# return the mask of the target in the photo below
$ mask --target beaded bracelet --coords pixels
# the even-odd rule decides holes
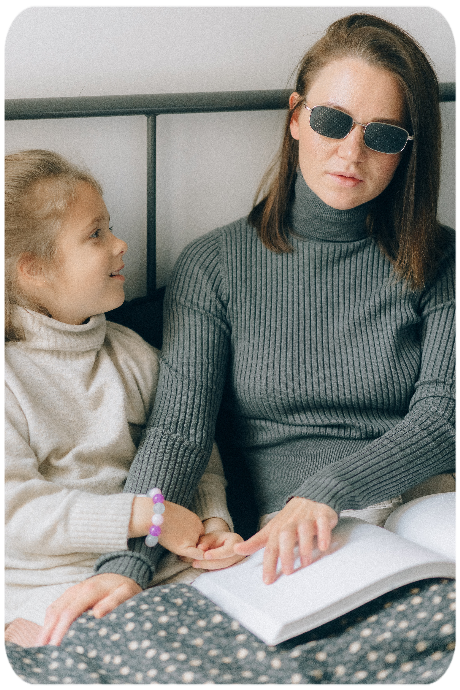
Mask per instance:
[[[161,533],[161,529],[160,525],[164,522],[163,514],[165,510],[164,500],[165,500],[159,488],[153,488],[148,491],[146,495],[152,498],[153,504],[153,508],[152,525],[149,530],[149,534],[145,537],[145,544],[150,547],[157,545],[159,540],[159,536]]]

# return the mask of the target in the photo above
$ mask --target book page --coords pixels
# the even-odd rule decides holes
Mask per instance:
[[[316,561],[303,569],[297,560],[297,570],[289,576],[281,575],[272,585],[265,585],[262,580],[263,549],[230,568],[200,575],[192,585],[268,644],[274,644],[311,629],[348,611],[398,586],[426,577],[454,577],[455,566],[440,555],[405,540],[389,531],[354,518],[342,518],[333,532],[331,548],[325,554],[315,553]]]
[[[456,492],[429,495],[415,499],[397,508],[388,518],[385,524],[385,528],[404,538],[434,551],[455,560],[456,545],[455,532],[455,514]]]

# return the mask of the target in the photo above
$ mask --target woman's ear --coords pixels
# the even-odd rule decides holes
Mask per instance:
[[[297,140],[299,139],[299,122],[300,108],[293,110],[300,99],[301,101],[301,96],[297,92],[293,92],[289,99],[289,108],[292,112],[290,123],[290,129],[292,137]]]

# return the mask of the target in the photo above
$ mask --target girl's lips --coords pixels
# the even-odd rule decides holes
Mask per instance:
[[[124,266],[123,267],[111,273],[110,276],[111,277],[115,279],[121,280],[123,282],[125,281],[125,277],[122,275],[121,275],[120,271],[123,270]]]

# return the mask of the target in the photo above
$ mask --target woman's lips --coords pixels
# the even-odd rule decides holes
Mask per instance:
[[[341,186],[350,188],[358,185],[364,181],[359,178],[349,175],[338,173],[329,173],[332,179],[337,182]]]

